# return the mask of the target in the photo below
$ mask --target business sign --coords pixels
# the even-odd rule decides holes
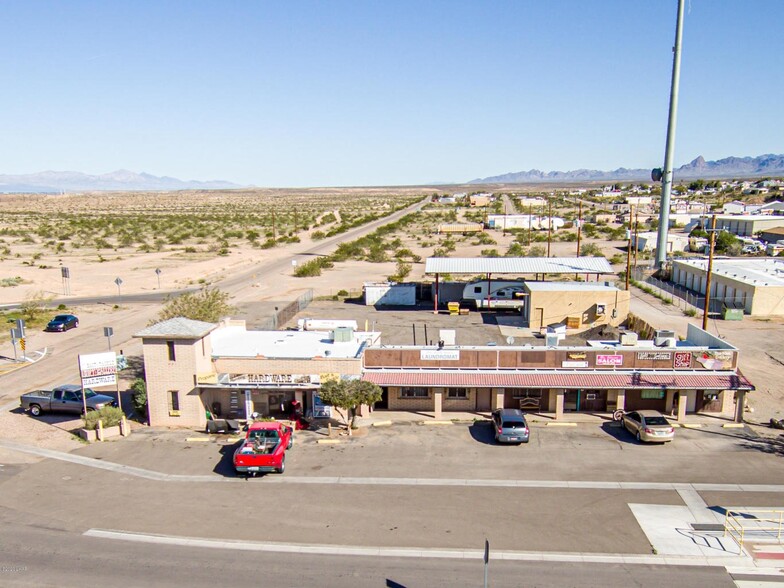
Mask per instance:
[[[116,384],[117,362],[117,357],[115,352],[105,352],[96,354],[82,355],[78,356],[79,369],[83,387],[96,386],[100,386]]]
[[[596,366],[623,366],[623,355],[618,354],[608,355],[604,355],[598,354],[596,357]]]
[[[673,364],[674,368],[691,368],[691,360],[692,356],[691,352],[675,352],[674,357]]]
[[[732,367],[732,362],[733,354],[729,351],[720,351],[711,350],[707,351],[693,353],[693,359],[707,369],[711,369],[715,370],[720,369],[728,369]]]
[[[426,350],[420,350],[420,360],[426,361],[443,360],[455,361],[460,359],[460,351],[457,349],[444,349]]]
[[[637,352],[637,360],[672,360],[672,352],[658,352],[646,351],[644,352]]]
[[[289,374],[231,374],[229,377],[229,383],[267,384],[308,384],[313,382],[313,376],[309,375]]]
[[[567,368],[588,368],[588,361],[562,361],[562,367]]]
[[[312,394],[312,416],[315,418],[331,418],[331,406],[324,403],[315,390]]]

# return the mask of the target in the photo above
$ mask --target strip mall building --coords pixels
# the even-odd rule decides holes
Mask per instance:
[[[571,412],[610,412],[614,410],[655,409],[684,418],[687,413],[710,413],[742,420],[744,397],[753,387],[738,369],[738,349],[690,324],[685,341],[661,334],[657,341],[640,341],[630,335],[622,341],[588,341],[579,346],[547,346],[542,344],[513,346],[382,346],[380,334],[341,328],[328,332],[288,331],[247,331],[243,321],[226,321],[216,324],[177,318],[148,327],[136,335],[143,341],[150,425],[204,427],[207,411],[231,418],[247,419],[253,412],[274,416],[285,415],[292,400],[300,401],[307,411],[319,410],[317,393],[321,382],[331,378],[368,380],[382,387],[383,397],[374,409],[428,412],[439,418],[450,412],[485,412],[504,407],[546,413],[559,420]]]

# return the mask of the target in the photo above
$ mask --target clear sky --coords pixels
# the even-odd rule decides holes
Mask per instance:
[[[393,185],[459,181],[534,168],[546,171],[582,168],[653,167],[663,165],[677,0],[572,0],[452,1],[363,0],[283,1],[5,0],[0,3],[0,173],[30,173],[47,169],[103,173],[121,168],[187,179],[219,179],[260,186]],[[701,154],[707,159],[784,152],[784,0],[686,0],[680,101],[675,160],[678,166]]]

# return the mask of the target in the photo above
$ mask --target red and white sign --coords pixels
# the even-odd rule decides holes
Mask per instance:
[[[100,386],[116,384],[117,360],[115,352],[106,352],[97,354],[81,355],[78,356],[80,374],[82,381],[82,386],[86,387],[91,386]]]
[[[691,368],[691,360],[692,356],[691,352],[675,352],[673,362],[674,368]]]
[[[618,354],[616,355],[596,355],[596,366],[623,366],[623,355]]]

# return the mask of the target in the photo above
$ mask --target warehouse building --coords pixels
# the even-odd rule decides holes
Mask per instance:
[[[722,216],[716,216],[716,228],[725,230],[738,236],[753,236],[760,232],[768,230],[772,228],[784,226],[784,217],[767,214],[756,214],[758,215]],[[704,225],[709,226],[711,221],[707,216],[703,220]]]
[[[711,297],[717,305],[723,303],[744,309],[745,314],[755,316],[784,316],[784,260],[764,258],[723,259],[719,258],[713,261],[711,281]],[[708,259],[679,259],[673,261],[672,281],[688,289],[704,295],[706,291]]]

